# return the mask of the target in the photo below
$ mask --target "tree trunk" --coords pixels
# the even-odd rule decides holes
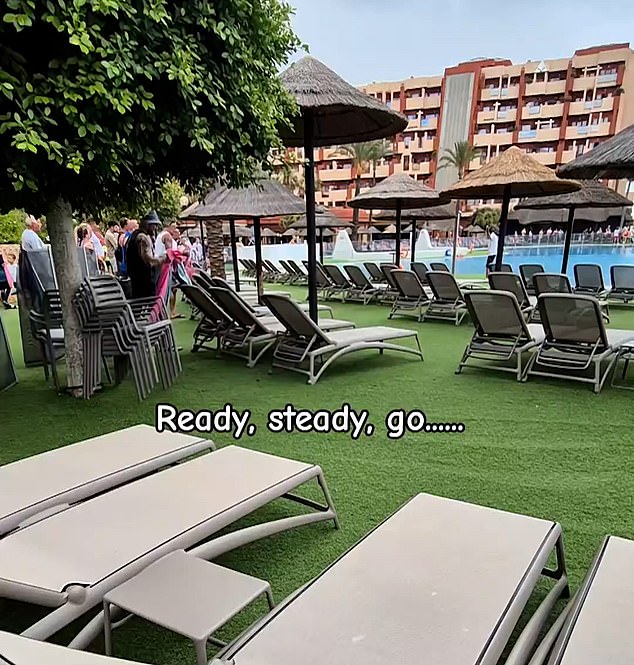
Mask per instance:
[[[211,275],[226,279],[224,255],[224,245],[222,227],[222,220],[206,221],[207,241],[207,249]]]
[[[361,186],[361,176],[357,175],[355,179],[355,198],[360,194]],[[352,221],[355,228],[356,229],[358,225],[359,219],[359,209],[355,207],[353,210],[353,214]]]
[[[83,356],[81,330],[72,305],[72,299],[82,280],[82,275],[73,231],[72,208],[68,201],[59,198],[48,207],[47,214],[47,229],[50,237],[52,253],[60,294],[64,327],[65,353],[67,372],[67,384],[70,394],[76,397],[81,396],[81,388],[83,381]]]

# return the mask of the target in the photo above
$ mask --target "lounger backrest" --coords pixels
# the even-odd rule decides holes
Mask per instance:
[[[519,276],[513,273],[503,272],[493,272],[488,274],[489,287],[494,290],[510,292],[514,295],[521,307],[523,307],[529,304],[529,297],[523,282]]]
[[[372,279],[376,281],[385,281],[385,277],[383,273],[379,267],[376,263],[368,262],[364,262],[364,267],[368,272]]]
[[[330,344],[329,340],[320,328],[299,308],[297,304],[288,297],[274,294],[263,295],[263,301],[273,314],[293,337],[297,338],[308,339],[317,338],[322,344]]]
[[[338,287],[342,287],[344,288],[349,286],[348,282],[338,266],[334,265],[324,265],[323,267],[326,272],[333,283]]]
[[[505,290],[473,291],[465,293],[465,300],[472,320],[479,335],[485,337],[511,338],[532,339],[520,308],[518,301],[513,293]]]
[[[634,265],[613,265],[610,270],[611,278],[612,288],[616,290],[630,291],[634,291]]]
[[[513,269],[511,265],[509,264],[502,264],[500,270],[500,272],[507,273],[513,273]]]
[[[385,279],[390,287],[397,290],[396,282],[392,276],[392,271],[400,269],[396,264],[392,264],[380,263],[380,269]]]
[[[536,273],[533,277],[533,282],[536,294],[539,296],[548,293],[572,293],[572,289],[567,275],[551,273]]]
[[[179,288],[192,305],[202,312],[206,319],[212,320],[217,323],[230,323],[231,319],[203,289],[195,285],[182,284]]]
[[[305,277],[306,273],[305,272],[296,261],[290,259],[286,261],[295,271],[295,273],[299,276]]]
[[[445,263],[437,262],[431,262],[430,265],[432,271],[439,272],[450,272],[449,269]]]
[[[406,298],[418,298],[426,296],[423,288],[418,278],[414,272],[403,270],[394,270],[391,274],[396,284],[398,290],[401,295]]]
[[[421,284],[427,284],[427,274],[429,270],[425,264],[421,262],[412,262],[410,265],[411,270],[416,274]]]
[[[436,300],[445,301],[459,301],[463,300],[462,293],[454,277],[451,273],[442,271],[435,271],[431,270],[427,274],[429,285],[433,293]]]
[[[372,288],[372,284],[366,275],[358,266],[354,265],[348,265],[343,267],[348,276],[354,285],[359,288]]]
[[[208,274],[203,271],[197,271],[193,273],[192,279],[193,283],[198,286],[204,290],[207,290],[215,285],[213,280]]]
[[[545,331],[547,340],[552,343],[598,345],[603,348],[608,346],[607,336],[601,313],[599,302],[594,298],[590,296],[571,294],[552,293],[539,296],[538,305],[541,321]]]
[[[329,287],[333,286],[333,282],[327,272],[325,271],[324,266],[317,262],[316,265],[316,277],[317,285],[322,288]]]
[[[574,266],[575,288],[579,290],[586,290],[596,292],[601,291],[605,289],[601,266],[596,264],[577,264]]]
[[[527,289],[531,289],[534,287],[533,282],[533,276],[537,273],[544,273],[544,269],[542,265],[538,264],[523,264],[519,266],[519,271],[522,278]]]
[[[210,288],[210,295],[223,311],[231,317],[232,321],[244,328],[253,328],[257,331],[264,333],[266,330],[253,312],[242,299],[240,296],[230,289],[215,287]]]

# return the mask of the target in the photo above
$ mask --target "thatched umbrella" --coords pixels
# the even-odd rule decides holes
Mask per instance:
[[[580,181],[581,189],[568,193],[522,200],[515,206],[515,210],[530,209],[564,209],[568,212],[561,272],[565,274],[567,270],[573,227],[577,210],[582,209],[611,208],[620,207],[623,211],[632,205],[632,201],[612,190],[597,180]]]
[[[509,215],[509,221],[525,226],[535,224],[548,224],[554,226],[563,226],[567,223],[568,211],[563,209],[556,209],[533,210],[525,209],[520,210],[514,209]],[[584,222],[594,224],[610,223],[615,222],[620,224],[626,222],[630,224],[632,220],[631,212],[627,209],[615,207],[616,208],[578,208],[575,212],[575,222]]]
[[[324,259],[323,241],[324,231],[332,227],[350,228],[354,226],[351,223],[341,219],[332,213],[326,208],[322,206],[317,206],[315,212],[315,226],[318,233],[320,252],[320,262],[323,263]],[[301,218],[290,225],[288,229],[296,229],[307,228],[308,224],[307,219],[307,215],[303,215]]]
[[[236,290],[240,289],[236,242],[235,219],[252,219],[255,245],[256,265],[256,277],[258,296],[262,295],[262,283],[261,218],[302,214],[304,207],[304,201],[293,194],[279,182],[262,176],[252,185],[242,188],[230,188],[223,186],[215,187],[197,208],[190,212],[190,217],[198,219],[229,219],[234,275]]]
[[[284,143],[290,146],[303,146],[306,159],[305,176],[308,253],[308,274],[309,308],[311,318],[317,322],[316,241],[315,218],[315,176],[314,147],[374,140],[393,136],[407,127],[407,119],[382,103],[348,84],[334,72],[314,58],[307,56],[293,64],[279,76],[286,89],[295,99],[301,112],[288,127],[281,127],[279,131]]]
[[[386,234],[395,234],[396,232],[396,226],[393,224],[387,226],[383,229],[383,233]]]
[[[464,232],[469,234],[478,235],[483,234],[486,232],[481,227],[471,224],[470,225],[464,228]]]
[[[234,225],[234,232],[237,237],[250,237],[251,233],[247,226],[240,225]],[[222,230],[223,236],[231,236],[231,224],[228,222],[222,224]]]
[[[559,168],[559,172],[562,176],[583,179],[603,178],[608,179],[634,179],[634,124],[630,126],[581,156],[565,165]]]
[[[402,214],[402,210],[430,207],[449,202],[448,198],[441,195],[433,189],[403,173],[397,173],[388,177],[374,187],[360,194],[348,202],[349,207],[365,209],[389,209],[395,211],[396,235],[395,263],[400,264],[400,234]]]
[[[369,226],[371,227],[361,228],[363,229],[358,229],[358,234],[361,235],[370,235],[370,236],[381,233],[381,231],[374,226]]]
[[[504,241],[511,198],[529,197],[572,192],[581,188],[579,183],[558,178],[554,171],[538,162],[520,149],[513,146],[477,170],[470,173],[443,193],[454,199],[494,198],[502,199],[497,255],[495,265],[495,271],[501,270],[503,259]]]

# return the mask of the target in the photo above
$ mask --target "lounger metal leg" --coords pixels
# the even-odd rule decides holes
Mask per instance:
[[[333,513],[333,522],[336,529],[340,529],[340,525],[336,509],[332,500],[326,481],[323,471],[317,476],[317,480],[319,484],[324,495],[325,500],[329,510]]]
[[[110,610],[110,603],[105,600],[103,604],[104,624],[104,652],[106,656],[112,656],[113,653],[112,648],[112,626]]]

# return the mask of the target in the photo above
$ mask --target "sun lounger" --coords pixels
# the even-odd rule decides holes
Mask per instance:
[[[471,319],[475,327],[475,332],[464,353],[455,374],[461,373],[464,367],[469,366],[499,370],[516,374],[517,380],[521,381],[523,374],[522,360],[524,355],[538,346],[544,340],[544,332],[540,325],[527,325],[524,315],[514,294],[508,291],[475,291],[464,294]]]
[[[339,358],[352,352],[377,349],[381,354],[386,349],[413,354],[423,359],[419,340],[415,331],[379,326],[329,332],[318,326],[288,298],[264,295],[264,300],[286,330],[286,334],[279,336],[275,347],[273,367],[288,369],[307,375],[309,384],[314,385],[330,365]],[[416,348],[408,347],[395,342],[412,337],[416,344]]]
[[[555,622],[536,650],[529,665],[625,665],[631,663],[634,650],[634,559],[634,541],[608,535],[600,548],[578,592]]]
[[[492,290],[512,292],[516,298],[523,314],[528,322],[532,319],[537,303],[537,298],[534,296],[530,296],[526,290],[523,280],[517,275],[513,273],[503,272],[489,272],[488,277],[489,285]]]
[[[391,319],[396,315],[414,316],[418,321],[422,320],[423,313],[429,304],[430,300],[421,283],[415,273],[411,271],[399,270],[395,270],[390,273],[397,287],[399,294],[394,301],[388,318]]]
[[[592,384],[596,394],[600,391],[617,361],[620,349],[634,338],[634,330],[605,329],[599,301],[590,296],[554,293],[540,296],[538,300],[541,321],[546,335],[536,354],[529,360],[524,377],[533,375],[568,379]]]
[[[430,265],[431,271],[440,272],[450,272],[450,271],[446,264],[441,262],[430,262]]]
[[[533,281],[534,275],[538,273],[544,273],[544,267],[540,264],[521,264],[519,268],[520,275],[523,281],[529,295],[535,295],[535,289]]]
[[[624,304],[627,304],[634,299],[634,265],[614,265],[610,267],[611,283],[612,287],[609,293],[609,299],[619,301]]]
[[[538,273],[533,276],[533,283],[537,296],[550,293],[573,294],[573,289],[567,274],[549,273]],[[604,300],[599,300],[599,302],[604,320],[609,323],[609,304]]]
[[[326,273],[332,284],[330,295],[339,295],[344,303],[351,288],[351,285],[341,270],[338,265],[322,265],[323,269]]]
[[[386,279],[384,274],[377,264],[372,262],[364,262],[363,265],[369,275],[372,282],[378,284],[386,284]]]
[[[414,665],[496,665],[542,575],[557,581],[533,614],[510,654],[527,656],[558,598],[568,592],[560,524],[551,521],[520,515],[421,493],[382,523],[308,584],[281,604],[225,649],[212,664],[251,665]],[[551,554],[557,553],[557,570],[547,569]]]
[[[384,276],[384,280],[387,286],[382,292],[381,301],[384,303],[391,303],[398,297],[399,291],[395,281],[392,275],[392,271],[401,269],[395,264],[383,263],[379,265],[381,271]]]
[[[0,598],[9,598],[55,609],[22,634],[44,640],[103,600],[103,595],[169,552],[184,548],[197,557],[209,559],[254,540],[298,526],[324,520],[336,520],[336,513],[329,497],[321,469],[317,466],[233,446],[229,446],[99,495],[7,535],[0,542]],[[313,511],[244,528],[209,540],[230,524],[281,497],[295,500]],[[313,479],[321,486],[326,502],[324,506],[290,493]],[[73,646],[81,647],[100,629],[98,620],[73,641]]]
[[[433,294],[433,297],[421,320],[425,321],[429,319],[448,320],[453,320],[456,326],[460,325],[463,319],[468,313],[463,294],[458,285],[454,277],[451,273],[444,271],[437,272],[432,270],[427,273],[428,282]]]
[[[223,333],[230,328],[233,322],[230,316],[223,311],[209,295],[206,291],[195,285],[179,285],[181,290],[200,316],[200,320],[193,334],[193,342],[192,353],[204,348],[208,348],[208,344],[216,340],[216,351],[218,348],[220,339]]]
[[[604,298],[608,295],[609,291],[605,286],[601,266],[597,264],[575,264],[574,269],[575,285],[574,292],[582,294],[592,295],[600,299]]]
[[[0,467],[0,537],[22,525],[66,508],[72,504],[170,465],[214,447],[212,441],[176,433],[159,433],[150,425],[138,425],[62,447],[8,464]]]
[[[421,262],[412,262],[410,265],[411,270],[415,273],[419,280],[424,286],[428,284],[427,278],[427,274],[429,270],[425,264]]]
[[[370,281],[366,274],[356,265],[343,266],[351,283],[347,298],[354,301],[361,301],[366,304],[380,297],[384,289],[378,287]]]

